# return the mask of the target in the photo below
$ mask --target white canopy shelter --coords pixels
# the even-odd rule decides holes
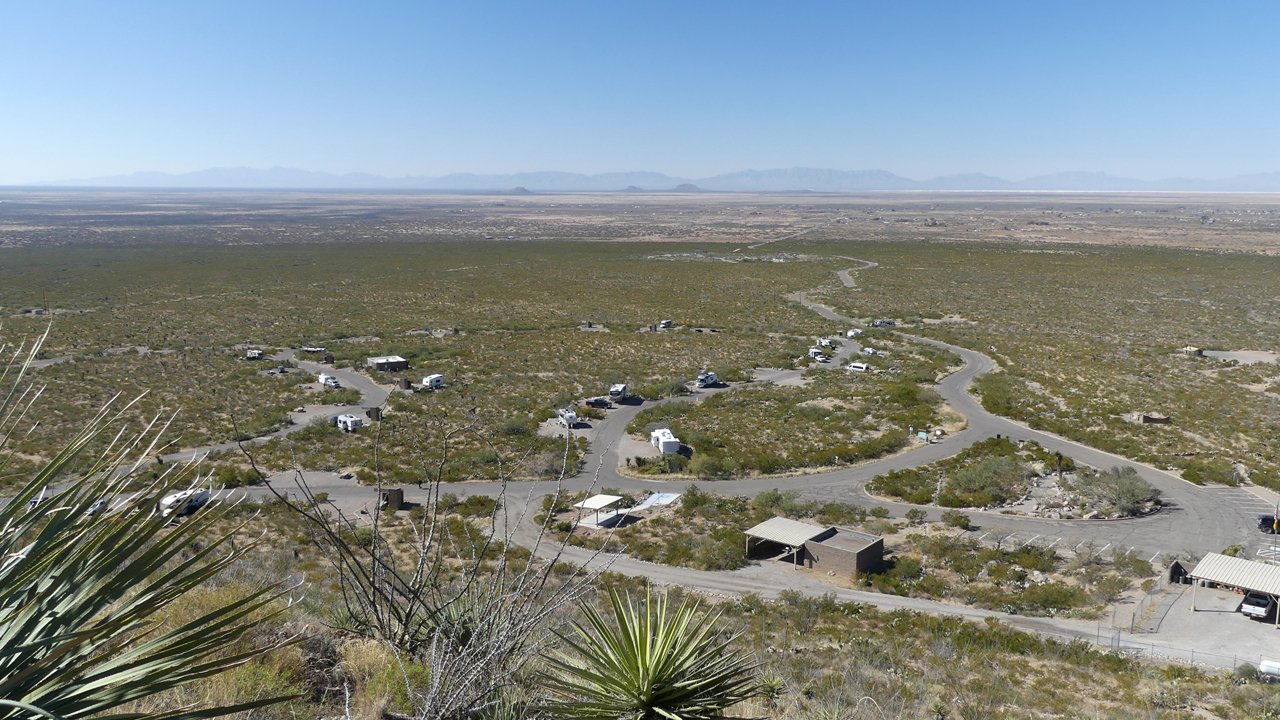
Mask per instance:
[[[596,513],[596,524],[600,523],[600,511],[621,500],[621,496],[608,495],[604,494],[597,494],[586,499],[586,500],[573,504],[572,507],[587,510],[594,510]]]

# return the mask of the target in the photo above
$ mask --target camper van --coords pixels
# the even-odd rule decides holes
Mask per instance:
[[[322,386],[328,388],[341,388],[339,381],[335,378],[329,375],[321,373],[318,377],[318,379]]]
[[[350,433],[358,431],[363,425],[363,420],[357,416],[349,414],[345,414],[337,417],[335,423],[339,429],[345,432]]]
[[[157,511],[161,517],[168,517],[176,512],[176,517],[183,517],[191,515],[209,502],[211,496],[208,490],[200,489],[190,489],[165,495],[157,505]]]
[[[713,386],[718,383],[718,378],[715,372],[707,372],[697,376],[696,383],[696,387],[703,388]]]
[[[579,419],[575,411],[571,409],[566,408],[557,410],[556,413],[559,423],[566,428],[571,428],[575,427]]]
[[[441,374],[433,374],[423,378],[421,387],[428,390],[432,390],[444,387],[445,377]]]
[[[612,385],[609,389],[609,396],[610,400],[616,403],[621,402],[631,397],[628,385],[623,383],[622,383]]]

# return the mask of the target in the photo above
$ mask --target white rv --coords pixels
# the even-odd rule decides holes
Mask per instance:
[[[661,428],[651,432],[651,444],[663,454],[670,454],[677,453],[680,449],[681,444],[678,438],[676,438],[669,428]]]
[[[846,338],[854,338],[862,335],[864,331],[854,328],[856,329],[851,329],[846,332]]]
[[[616,403],[623,401],[631,396],[628,385],[623,383],[622,383],[612,385],[609,389],[609,396],[610,400]]]
[[[858,372],[866,372],[870,370],[870,365],[860,362],[853,362],[848,365],[847,368],[849,371]]]
[[[176,511],[176,517],[182,517],[190,515],[208,503],[211,497],[208,490],[198,489],[190,489],[165,495],[158,503],[157,510],[162,517],[168,517]]]
[[[321,373],[318,377],[319,382],[323,387],[332,388],[342,388],[339,382],[335,377]]]
[[[345,414],[337,417],[336,422],[337,427],[343,431],[349,433],[355,432],[363,426],[363,420],[357,416],[349,414]]]
[[[258,349],[250,349],[246,351],[245,358],[248,360],[255,360],[262,359],[264,354],[262,350]]]
[[[571,409],[566,408],[557,410],[556,413],[559,423],[566,428],[571,428],[575,427],[579,419],[575,411]]]
[[[816,343],[819,347],[826,348],[832,348],[834,347],[833,343],[830,339],[824,338],[820,338]]]
[[[701,388],[712,386],[718,383],[718,378],[715,372],[706,372],[697,376],[696,383],[696,387]]]
[[[422,383],[422,388],[430,390],[441,388],[444,386],[445,379],[442,374],[433,374],[423,378]]]

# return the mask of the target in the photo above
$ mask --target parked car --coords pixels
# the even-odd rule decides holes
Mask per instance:
[[[1276,519],[1270,515],[1265,516],[1259,516],[1257,525],[1259,530],[1262,532],[1271,534],[1276,532]]]
[[[1272,611],[1275,607],[1275,600],[1272,596],[1265,593],[1253,591],[1249,591],[1245,595],[1240,607],[1240,611],[1247,616],[1260,619],[1265,619]]]
[[[585,405],[589,407],[606,409],[612,407],[613,403],[608,398],[602,397],[596,397],[585,400]]]

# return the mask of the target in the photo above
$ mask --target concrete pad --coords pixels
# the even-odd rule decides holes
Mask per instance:
[[[1244,596],[1228,590],[1201,588],[1195,588],[1195,612],[1192,611],[1193,588],[1188,587],[1172,605],[1160,625],[1159,632],[1130,636],[1138,644],[1147,639],[1159,646],[1163,643],[1196,647],[1198,651],[1216,654],[1222,658],[1233,657],[1242,662],[1257,664],[1260,659],[1280,659],[1280,631],[1275,628],[1274,622],[1262,622],[1251,619],[1236,611]]]

